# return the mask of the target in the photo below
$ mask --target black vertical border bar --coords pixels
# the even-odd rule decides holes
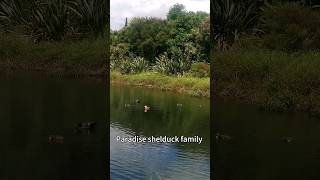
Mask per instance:
[[[213,110],[215,105],[214,104],[214,96],[216,91],[215,86],[216,88],[216,78],[214,69],[213,56],[214,56],[213,49],[213,44],[214,40],[213,33],[213,17],[212,13],[213,9],[212,4],[214,0],[210,0],[210,56],[209,54],[210,62],[210,124],[209,122],[210,126],[210,179],[214,179],[214,115]]]
[[[106,179],[110,179],[110,0],[106,0],[107,8],[107,22],[108,22],[106,26],[106,66],[105,80],[106,106],[107,127],[106,130],[106,140],[104,143],[108,144],[106,146],[107,149],[105,153],[106,156],[103,156],[104,158],[106,157]]]

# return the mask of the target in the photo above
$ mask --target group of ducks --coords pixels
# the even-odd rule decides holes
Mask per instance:
[[[150,107],[151,106],[145,105],[144,106],[144,112],[149,112],[151,110]],[[137,98],[135,102],[137,103],[135,104],[140,104],[140,100],[138,99]],[[179,103],[178,102],[177,107],[182,107],[182,105],[183,104]],[[125,107],[129,107],[133,105],[130,104],[125,104]],[[198,106],[201,107],[202,107],[202,105]]]
[[[144,105],[144,112],[149,112],[150,110],[150,106]],[[135,103],[138,104],[140,104],[140,100],[138,99],[136,99]],[[125,104],[125,107],[129,107],[132,105],[130,104]]]
[[[90,121],[92,122],[84,122],[76,124],[75,128],[75,132],[81,132],[85,131],[90,132],[94,130],[96,125],[96,122],[94,121]],[[63,143],[64,139],[64,136],[60,135],[49,135],[48,139],[49,143]]]
[[[222,142],[220,141],[224,141],[226,142],[232,140],[232,137],[228,135],[224,134],[220,134],[219,132],[215,134],[215,139],[217,143]],[[294,140],[293,139],[292,137],[287,137],[285,136],[281,138],[281,141],[285,143],[290,143]]]

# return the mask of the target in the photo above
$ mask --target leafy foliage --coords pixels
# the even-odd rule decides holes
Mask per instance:
[[[122,43],[126,43],[130,44],[130,51],[138,56],[144,57],[152,62],[157,55],[163,53],[167,47],[166,42],[168,38],[169,30],[167,27],[167,22],[163,20],[156,18],[135,18],[130,21],[129,25],[121,30],[118,35],[118,40]]]
[[[32,34],[35,39],[52,39],[59,40],[63,39],[64,36],[68,25],[67,18],[69,12],[69,8],[67,4],[62,0],[46,0],[42,1],[35,1],[34,6],[32,10],[32,15],[31,28]]]
[[[159,58],[156,58],[156,62],[153,68],[154,68],[155,71],[165,74],[170,75],[183,75],[183,73],[189,70],[191,65],[191,62],[181,56],[174,56],[168,57],[167,53],[165,53],[161,55],[160,54]]]
[[[122,43],[124,44],[119,44],[115,46],[111,46],[110,49],[111,53],[110,56],[110,61],[111,69],[116,69],[121,65],[122,61],[127,61],[129,57],[129,49],[128,44],[126,44]]]
[[[245,0],[247,1],[242,0],[238,1],[234,0],[212,0],[211,3],[212,23],[214,34],[214,38],[217,48],[221,50],[225,50],[231,47],[232,44],[238,39],[240,34],[250,31],[256,24],[259,17],[259,5],[256,0]]]
[[[180,16],[186,12],[185,9],[184,5],[180,4],[176,4],[172,6],[169,11],[167,15],[167,19],[170,20],[175,20]]]
[[[139,73],[148,70],[149,66],[148,62],[143,58],[141,57],[133,57],[131,61],[129,58],[124,58],[126,59],[121,60],[117,66],[115,66],[115,62],[113,60],[110,67],[116,70],[119,70],[122,74],[137,73]]]
[[[111,39],[112,43],[111,50],[111,61],[113,61],[112,68],[116,68],[117,64],[122,64],[115,62],[124,61],[120,72],[127,73],[131,73],[145,71],[150,65],[153,70],[166,74],[175,75],[181,75],[190,70],[192,62],[203,61],[209,62],[210,42],[210,22],[209,15],[204,12],[188,12],[183,5],[177,4],[171,7],[167,15],[167,19],[163,19],[148,17],[141,17],[131,19],[126,26],[119,30],[111,32]],[[128,71],[130,63],[133,69],[129,70]],[[119,48],[125,44],[125,48]]]
[[[79,37],[82,35],[92,34],[96,35],[103,35],[108,21],[108,4],[106,0],[67,0],[69,1],[61,0],[33,0],[29,1],[25,0],[2,0],[0,3],[0,26],[2,30],[9,31],[14,31],[18,28],[23,30],[23,33],[30,35],[35,41],[42,40],[61,40],[70,37]]]
[[[149,66],[148,62],[142,57],[137,57],[133,58],[133,59],[131,63],[131,72],[136,73],[142,72],[148,70]]]
[[[24,2],[26,1],[20,0],[15,0],[17,1],[9,0],[4,0],[0,2],[0,25],[1,29],[9,30],[9,27],[13,25],[15,26],[20,24],[24,24],[28,21],[25,15],[30,12],[27,9],[26,6],[28,7],[27,3]]]
[[[202,62],[196,62],[198,63],[194,63],[191,65],[191,69],[190,72],[192,76],[197,77],[210,77],[210,65],[206,63]]]
[[[320,12],[312,9],[311,7],[305,7],[300,5],[296,3],[287,3],[279,5],[274,5],[270,6],[264,10],[262,17],[263,17],[263,28],[266,34],[264,38],[264,46],[271,49],[284,50],[288,51],[301,50],[315,50],[320,48]]]
[[[72,3],[76,6],[75,7],[74,12],[79,15],[79,20],[81,23],[84,32],[91,32],[97,35],[101,34],[104,32],[106,24],[108,23],[107,10],[108,12],[108,1],[104,0],[77,0]]]
[[[320,47],[320,35],[319,30],[320,22],[319,3],[315,1],[287,0],[276,1],[248,0],[214,0],[211,1],[212,25],[212,29],[215,47],[219,50],[223,50],[247,48],[265,48],[269,49],[290,51],[305,50],[318,50]]]
[[[131,65],[129,61],[128,60],[125,60],[121,61],[121,63],[119,69],[121,74],[127,74],[131,73]]]

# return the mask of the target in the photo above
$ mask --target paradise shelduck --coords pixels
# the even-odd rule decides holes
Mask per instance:
[[[96,125],[96,122],[94,121],[90,122],[86,122],[80,123],[77,124],[77,128],[84,129],[94,129]]]
[[[149,108],[146,104],[144,107],[144,112],[148,112],[150,110],[150,106]]]
[[[216,133],[215,137],[216,141],[228,141],[232,139],[232,137],[228,135],[217,133]]]
[[[48,139],[50,143],[63,143],[64,139],[65,138],[61,135],[49,135]]]
[[[292,141],[292,137],[282,137],[282,141],[286,143],[291,143]]]

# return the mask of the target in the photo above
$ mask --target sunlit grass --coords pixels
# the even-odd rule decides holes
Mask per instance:
[[[173,91],[194,96],[198,96],[209,97],[210,95],[210,78],[206,77],[207,78],[202,78],[187,76],[180,76],[182,77],[164,75],[159,73],[153,72],[145,72],[136,74],[124,75],[115,71],[110,72],[111,83],[119,83],[124,84],[141,86],[160,89]]]

